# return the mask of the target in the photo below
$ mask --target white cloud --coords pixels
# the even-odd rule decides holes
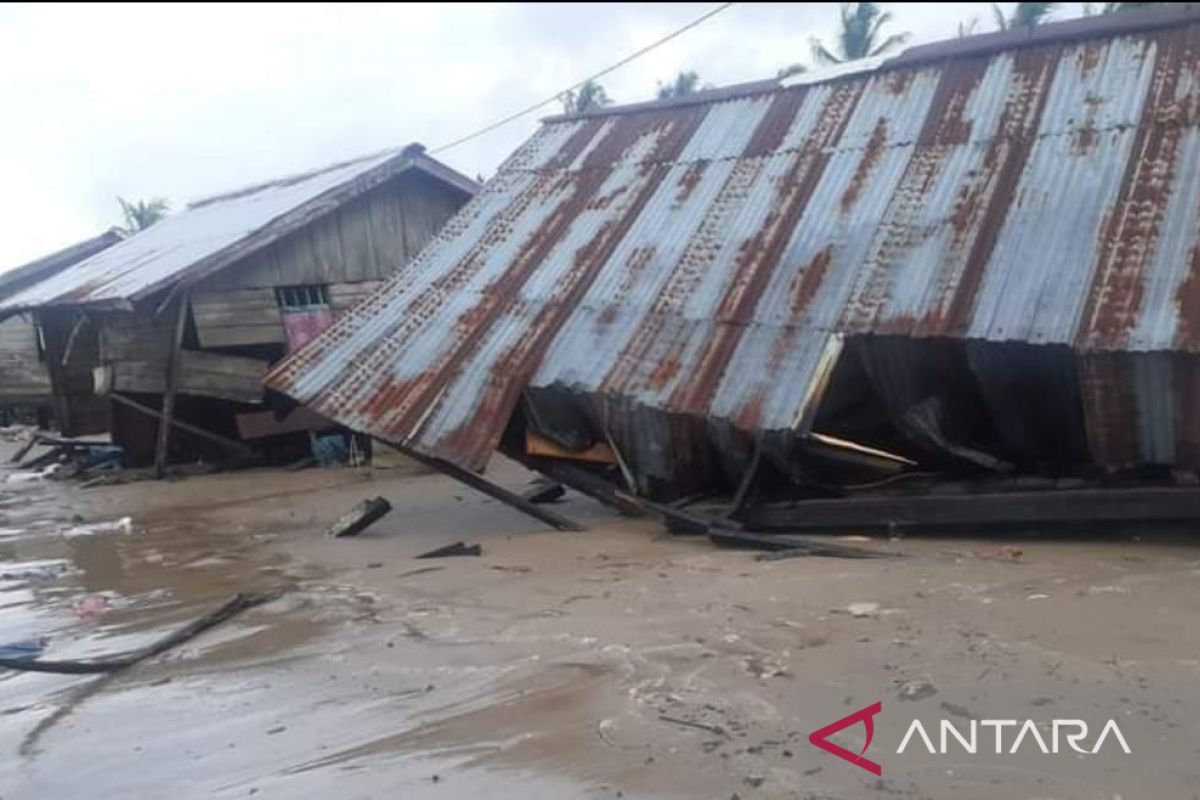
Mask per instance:
[[[0,177],[5,191],[0,196],[0,269],[13,266],[94,234],[119,220],[115,198],[165,196],[177,206],[197,197],[417,139],[434,148],[552,94],[713,8],[709,3],[476,5],[394,4],[163,6],[159,5],[0,6]],[[623,103],[651,98],[658,80],[669,80],[680,69],[696,69],[704,81],[720,85],[772,76],[779,67],[809,58],[809,37],[831,37],[838,13],[834,3],[747,4],[735,6],[604,80],[610,95]],[[890,3],[896,29],[913,31],[914,43],[952,36],[959,20],[980,17],[979,31],[992,28],[989,4]],[[537,114],[444,154],[444,160],[469,175],[488,174],[537,127]],[[1057,16],[1077,16],[1079,4],[1064,4]]]

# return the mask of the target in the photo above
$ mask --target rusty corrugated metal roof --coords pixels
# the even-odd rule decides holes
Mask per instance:
[[[986,35],[980,48],[918,48],[871,72],[792,88],[763,87],[547,121],[422,254],[366,303],[273,373],[268,383],[347,425],[471,468],[482,469],[523,389],[553,387],[759,431],[804,431],[844,336],[881,333],[1062,344],[1086,351],[1200,350],[1200,11],[1188,8],[1146,15],[1143,30],[1129,20],[1068,23],[1068,39],[1055,39],[1053,26],[1011,41]]]
[[[81,261],[0,302],[0,313],[44,306],[75,305],[121,306],[145,297],[185,277],[197,279],[229,265],[378,184],[407,170],[420,170],[470,195],[478,184],[423,153],[419,145],[396,149],[202,200],[111,247]]]

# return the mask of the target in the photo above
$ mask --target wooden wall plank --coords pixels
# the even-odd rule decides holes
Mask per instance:
[[[262,383],[269,365],[265,361],[184,349],[180,354],[180,366],[178,390],[180,394],[205,396],[245,403],[260,403],[264,392]],[[161,394],[166,388],[166,375],[163,363],[128,360],[112,362],[111,367],[111,391]]]
[[[274,291],[270,288],[247,288],[199,292],[192,299],[192,311],[200,347],[224,347],[244,345],[286,343],[286,337]]]

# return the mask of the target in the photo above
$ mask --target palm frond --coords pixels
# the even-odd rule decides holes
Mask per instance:
[[[889,36],[869,53],[870,56],[876,56],[886,51],[891,48],[902,45],[909,40],[910,34],[906,32]]]
[[[997,3],[992,3],[992,10],[995,21],[999,30],[1004,31],[1009,29],[1008,20],[1004,12]]]
[[[844,59],[839,57],[827,49],[819,40],[814,38],[811,42],[812,54],[815,61],[820,64],[829,65],[834,65],[843,63]]]

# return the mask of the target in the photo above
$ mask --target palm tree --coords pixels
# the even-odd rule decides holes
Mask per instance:
[[[958,38],[965,38],[974,34],[975,29],[978,23],[978,17],[972,17],[971,19],[965,22],[961,21],[958,23],[957,32]]]
[[[881,11],[875,3],[842,3],[841,8],[841,27],[837,39],[837,52],[832,52],[824,46],[820,40],[814,38],[811,42],[815,59],[821,64],[831,65],[878,55],[908,40],[910,33],[893,34],[882,39],[882,27],[892,21],[892,13]]]
[[[144,230],[164,218],[169,210],[169,202],[164,198],[154,198],[148,201],[140,200],[132,203],[118,196],[118,200],[125,222],[122,231],[128,235]]]
[[[657,98],[661,100],[682,97],[692,94],[699,90],[712,88],[711,85],[700,86],[698,73],[694,71],[680,71],[674,81],[669,83],[658,82]]]
[[[993,13],[999,29],[1003,31],[1024,28],[1032,28],[1047,21],[1050,15],[1058,4],[1053,2],[1047,3],[1038,3],[1018,2],[1008,17],[997,3],[992,4]]]
[[[613,101],[608,96],[603,87],[594,80],[589,79],[579,86],[578,90],[568,90],[559,97],[565,114],[575,114],[611,105]]]

